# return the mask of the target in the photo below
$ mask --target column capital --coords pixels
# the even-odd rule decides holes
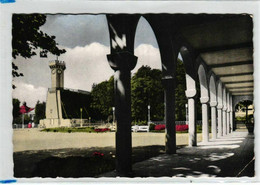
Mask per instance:
[[[218,103],[217,108],[218,109],[222,109],[223,107],[223,105],[219,105]]]
[[[137,57],[131,53],[127,51],[121,51],[123,52],[119,52],[107,55],[107,57],[109,64],[112,69],[116,71],[119,70],[131,71],[136,65],[138,57]]]
[[[185,91],[185,94],[187,98],[195,98],[195,97],[197,93],[196,89],[189,89]]]
[[[201,103],[204,104],[208,103],[209,101],[209,97],[201,97],[200,100]]]
[[[227,110],[228,109],[224,106],[222,110],[226,112]]]
[[[211,101],[210,103],[210,107],[216,107],[217,105],[217,101]]]

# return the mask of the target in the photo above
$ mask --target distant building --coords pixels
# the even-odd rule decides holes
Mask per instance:
[[[65,62],[57,60],[49,62],[49,66],[51,70],[51,88],[49,88],[47,93],[46,108],[46,119],[40,121],[40,127],[46,128],[57,127],[69,127],[78,125],[82,124],[88,120],[89,116],[88,110],[90,109],[91,96],[89,92],[80,90],[76,90],[68,89],[64,88],[64,71],[66,68]]]

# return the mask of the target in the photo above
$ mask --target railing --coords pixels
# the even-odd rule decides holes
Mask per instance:
[[[12,125],[13,129],[17,129],[28,128],[28,124],[24,124],[24,128],[23,125],[23,124],[14,124]],[[38,124],[35,124],[34,127],[30,127],[33,128],[38,128]]]

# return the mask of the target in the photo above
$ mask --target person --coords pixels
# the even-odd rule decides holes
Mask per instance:
[[[33,121],[32,123],[32,128],[36,127],[35,126],[35,123]]]

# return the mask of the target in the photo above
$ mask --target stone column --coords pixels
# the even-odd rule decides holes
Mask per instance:
[[[223,136],[227,135],[227,115],[226,108],[223,108],[222,112],[223,114]]]
[[[166,131],[166,141],[165,150],[167,154],[175,154],[176,152],[176,137],[175,118],[175,82],[173,77],[171,76],[166,76],[168,77],[164,77],[162,80],[164,86],[165,100],[165,114],[166,128],[165,133]]]
[[[222,119],[223,121],[222,114],[222,110],[223,106],[222,105],[218,105],[217,107],[218,117],[218,137],[224,136],[223,135],[223,126]]]
[[[115,103],[115,114],[117,122],[116,139],[116,169],[119,175],[127,176],[132,170],[132,162],[131,158],[132,154],[132,149],[131,126],[131,86],[130,82],[131,78],[131,71],[135,66],[137,61],[137,57],[130,53],[125,51],[107,55],[108,60],[111,67],[115,71],[114,78]]]
[[[232,95],[230,95],[230,127],[231,127],[230,131],[232,134],[233,130],[233,108],[232,99]]]
[[[217,137],[217,120],[216,113],[217,115],[216,110],[216,108],[217,102],[210,102],[211,112],[211,127],[212,139],[214,139],[214,141]]]
[[[226,131],[228,135],[230,131],[229,132],[230,128],[230,106],[229,102],[230,98],[229,97],[229,92],[227,92],[226,105],[227,109],[226,114],[227,114],[226,119],[227,119],[226,126],[227,126]]]
[[[227,135],[227,100],[226,102],[227,96],[225,87],[223,87],[223,107],[222,111],[223,115],[223,136]]]
[[[195,89],[193,90],[186,90],[185,92],[186,96],[188,99],[188,115],[189,133],[189,146],[197,146],[197,140],[196,123],[196,111],[195,104],[196,106],[195,99],[196,95],[196,91]]]
[[[208,109],[208,104],[209,98],[207,97],[201,97],[200,99],[202,106],[202,142],[208,142],[209,140],[209,130],[208,128],[209,124],[208,120],[209,122]]]

